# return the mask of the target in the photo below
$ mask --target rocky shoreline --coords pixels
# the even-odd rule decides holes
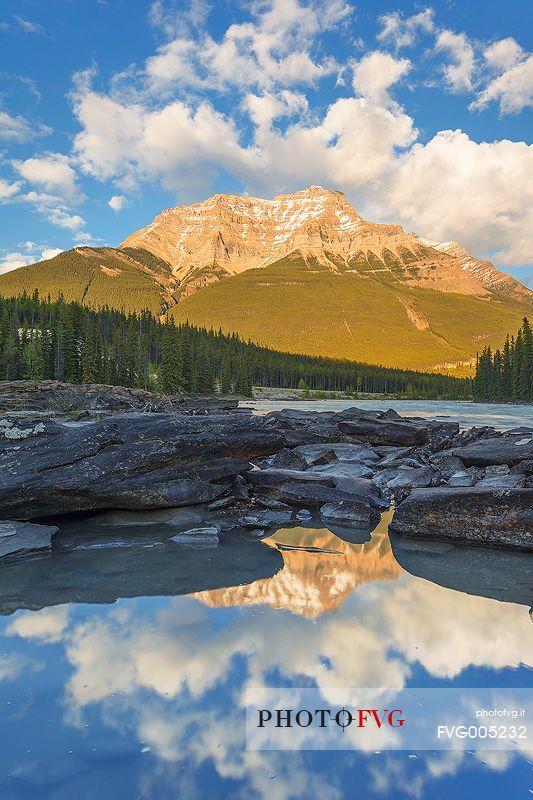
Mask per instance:
[[[503,433],[487,427],[459,431],[459,423],[402,417],[391,409],[383,413],[352,408],[339,412],[284,410],[258,416],[231,401],[173,398],[118,387],[72,386],[56,383],[17,382],[0,386],[0,561],[49,552],[56,531],[69,514],[91,514],[94,525],[160,526],[169,542],[209,548],[235,530],[249,540],[264,537],[277,528],[314,520],[347,538],[372,529],[383,510],[393,504],[396,508],[390,531],[402,537],[418,537],[519,550],[533,550],[533,428],[517,428]]]

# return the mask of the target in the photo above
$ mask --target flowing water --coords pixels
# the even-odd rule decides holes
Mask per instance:
[[[531,752],[490,750],[366,752],[256,751],[245,750],[244,695],[248,687],[316,687],[324,692],[339,687],[490,687],[502,692],[532,685],[533,627],[528,611],[533,602],[533,557],[523,554],[422,543],[415,548],[387,536],[388,512],[374,531],[343,533],[312,526],[283,529],[262,542],[236,537],[224,539],[216,549],[191,549],[163,540],[156,530],[123,528],[104,532],[96,520],[70,524],[52,556],[0,567],[0,799],[107,800],[198,798],[312,798],[455,798],[528,798],[533,792]],[[496,418],[509,428],[527,422],[526,409],[441,403],[438,412],[477,424],[494,424]],[[414,413],[435,415],[435,404],[417,402]],[[312,403],[315,410],[334,405]]]

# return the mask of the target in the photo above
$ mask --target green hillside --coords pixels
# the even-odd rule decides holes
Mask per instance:
[[[110,248],[84,248],[80,247],[60,254],[54,258],[12,271],[0,276],[0,295],[7,297],[17,297],[24,291],[30,295],[37,289],[42,298],[49,296],[55,301],[60,293],[66,301],[78,302],[95,308],[107,306],[128,312],[147,310],[156,315],[165,312],[168,306],[174,302],[172,295],[173,286],[168,264],[145,250],[128,249],[121,251]]]
[[[80,247],[39,263],[0,275],[0,297],[15,297],[38,290],[40,297],[76,302],[92,308],[110,307],[127,313],[147,310],[157,317],[167,314],[177,323],[184,322],[237,334],[264,346],[300,354],[338,358],[406,369],[449,371],[459,375],[473,374],[472,358],[486,346],[500,346],[507,331],[518,329],[524,316],[533,312],[530,302],[521,303],[497,294],[488,299],[408,286],[407,279],[417,268],[382,270],[383,262],[355,256],[350,264],[339,263],[335,272],[314,259],[304,259],[296,253],[265,268],[253,269],[202,288],[184,298],[169,265],[146,250]]]
[[[393,278],[364,277],[347,271],[337,274],[315,262],[310,266],[300,257],[281,260],[265,268],[250,270],[209,287],[183,300],[168,313],[175,322],[188,321],[193,325],[221,327],[224,332],[236,331],[243,337],[272,348],[299,353],[349,359],[404,368],[423,369],[470,360],[487,344],[500,344],[505,332],[520,326],[525,306],[496,298],[490,301],[470,296],[411,287]],[[472,370],[467,365],[460,371],[468,375]]]

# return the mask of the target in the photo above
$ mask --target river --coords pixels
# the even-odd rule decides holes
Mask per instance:
[[[532,690],[533,627],[528,611],[533,602],[533,558],[529,555],[428,544],[411,549],[387,536],[388,511],[374,530],[347,535],[311,525],[282,529],[263,541],[225,539],[213,550],[196,550],[160,543],[156,533],[121,530],[104,532],[91,519],[71,524],[57,553],[27,564],[0,567],[0,709],[0,797],[4,800],[88,800],[262,798],[271,800],[365,798],[494,799],[532,797],[531,751],[520,747],[502,751],[466,746],[456,751],[307,751],[283,752],[246,750],[244,718],[245,690],[250,687],[313,687],[324,693],[341,687],[456,688],[485,687],[508,695],[519,686]],[[513,427],[532,420],[525,407],[386,402],[405,414],[451,416],[465,424]],[[309,404],[314,411],[355,405],[329,401]],[[361,408],[384,407],[372,401],[356,401]],[[254,404],[257,411],[278,407],[280,403]]]

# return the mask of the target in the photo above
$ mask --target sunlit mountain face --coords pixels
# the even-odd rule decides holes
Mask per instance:
[[[309,527],[280,530],[267,540],[250,542],[241,550],[246,566],[228,540],[209,553],[196,551],[199,565],[211,559],[213,569],[193,575],[194,550],[178,547],[158,553],[157,535],[144,534],[132,548],[129,532],[121,530],[121,548],[111,535],[92,544],[86,533],[82,547],[42,560],[39,597],[34,596],[34,611],[24,610],[22,600],[11,588],[15,573],[3,567],[0,574],[3,620],[0,629],[0,700],[2,715],[1,785],[8,798],[127,797],[353,797],[354,775],[364,797],[477,797],[526,796],[531,774],[529,752],[388,752],[254,752],[245,750],[244,695],[248,687],[316,687],[326,703],[331,690],[346,687],[460,687],[495,687],[496,693],[531,685],[531,558],[494,551],[468,551],[429,544],[416,552],[388,541],[385,516],[374,531],[331,531]],[[106,600],[91,595],[92,569],[106,575]],[[79,569],[77,599],[56,571]],[[126,575],[145,575],[134,597]],[[477,568],[467,576],[462,565],[469,557]],[[27,752],[21,760],[21,740]]]

